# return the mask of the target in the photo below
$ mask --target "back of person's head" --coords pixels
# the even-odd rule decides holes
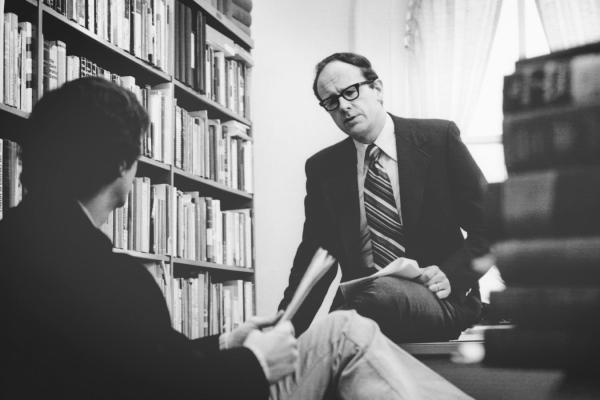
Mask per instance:
[[[148,126],[149,120],[148,115],[133,93],[105,79],[87,77],[68,82],[58,89],[49,92],[35,105],[29,119],[23,142],[23,161],[22,182],[28,192],[34,192],[39,190],[59,192],[70,197],[79,198],[95,194],[98,190],[119,176],[121,167],[130,167],[140,155],[141,136]]]
[[[356,53],[346,52],[339,52],[330,55],[319,62],[315,68],[315,75],[313,83],[313,91],[316,97],[320,100],[317,88],[317,82],[320,74],[325,67],[331,62],[338,61],[353,65],[361,69],[363,75],[366,80],[375,80],[379,77],[372,67],[371,62],[365,57]]]

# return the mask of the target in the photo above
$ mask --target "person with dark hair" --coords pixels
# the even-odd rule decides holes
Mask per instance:
[[[253,317],[227,334],[191,340],[173,329],[164,297],[150,273],[132,257],[113,253],[111,241],[98,229],[110,212],[124,203],[136,173],[141,137],[148,126],[148,116],[131,92],[100,78],[80,78],[46,94],[34,107],[23,142],[23,182],[28,190],[22,203],[9,211],[0,225],[0,252],[3,264],[0,290],[3,321],[1,397],[9,399],[59,398],[64,399],[318,399],[330,394],[345,399],[399,399],[435,398],[464,399],[469,397],[389,341],[373,322],[351,311],[334,312],[297,340],[290,322],[275,323],[279,315],[265,318]]]
[[[292,267],[287,288],[279,307],[286,308],[316,247],[326,248],[339,262],[343,282],[370,275],[403,257],[415,260],[421,268],[419,278],[411,280],[388,276],[364,281],[360,287],[348,292],[338,290],[331,309],[355,309],[360,314],[376,321],[386,335],[396,342],[437,341],[457,338],[463,330],[477,322],[481,312],[477,273],[470,268],[471,259],[488,253],[489,244],[484,235],[483,199],[486,182],[479,168],[460,139],[458,127],[451,121],[428,119],[405,119],[386,113],[383,103],[383,84],[366,57],[352,53],[334,53],[317,64],[313,89],[319,103],[348,138],[313,155],[306,162],[306,186],[304,231]],[[308,328],[336,273],[333,269],[313,290],[293,321],[297,334]]]

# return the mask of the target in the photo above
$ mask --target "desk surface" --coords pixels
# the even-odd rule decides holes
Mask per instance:
[[[402,344],[402,347],[432,369],[465,392],[477,400],[585,400],[600,399],[600,385],[574,377],[567,379],[564,372],[559,370],[542,370],[485,367],[481,362],[467,363],[456,363],[451,361],[453,355],[461,344],[479,344],[483,342],[472,337],[472,340],[461,340],[446,342]]]

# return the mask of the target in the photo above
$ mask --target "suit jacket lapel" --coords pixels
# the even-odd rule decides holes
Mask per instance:
[[[411,230],[419,220],[423,198],[424,188],[429,162],[429,155],[421,148],[422,142],[421,138],[415,130],[413,125],[407,120],[392,116],[395,128],[400,192],[402,216],[407,236],[410,236]]]
[[[358,198],[357,173],[356,166],[356,150],[352,140],[349,138],[342,142],[333,164],[328,186],[326,189],[330,194],[332,202],[332,206],[338,209],[342,241],[343,246],[346,253],[351,255],[351,259],[359,260],[360,254],[360,212]]]

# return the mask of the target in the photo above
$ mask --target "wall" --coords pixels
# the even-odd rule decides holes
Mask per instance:
[[[321,59],[333,52],[349,50],[352,0],[306,0],[302,1],[282,0],[254,0],[252,32],[255,43],[253,54],[255,64],[252,77],[252,115],[255,146],[255,226],[257,310],[260,315],[274,312],[286,286],[294,254],[300,239],[304,217],[303,202],[305,191],[304,161],[318,150],[343,138],[343,134],[337,131],[329,116],[319,107],[312,93],[313,66]]]

